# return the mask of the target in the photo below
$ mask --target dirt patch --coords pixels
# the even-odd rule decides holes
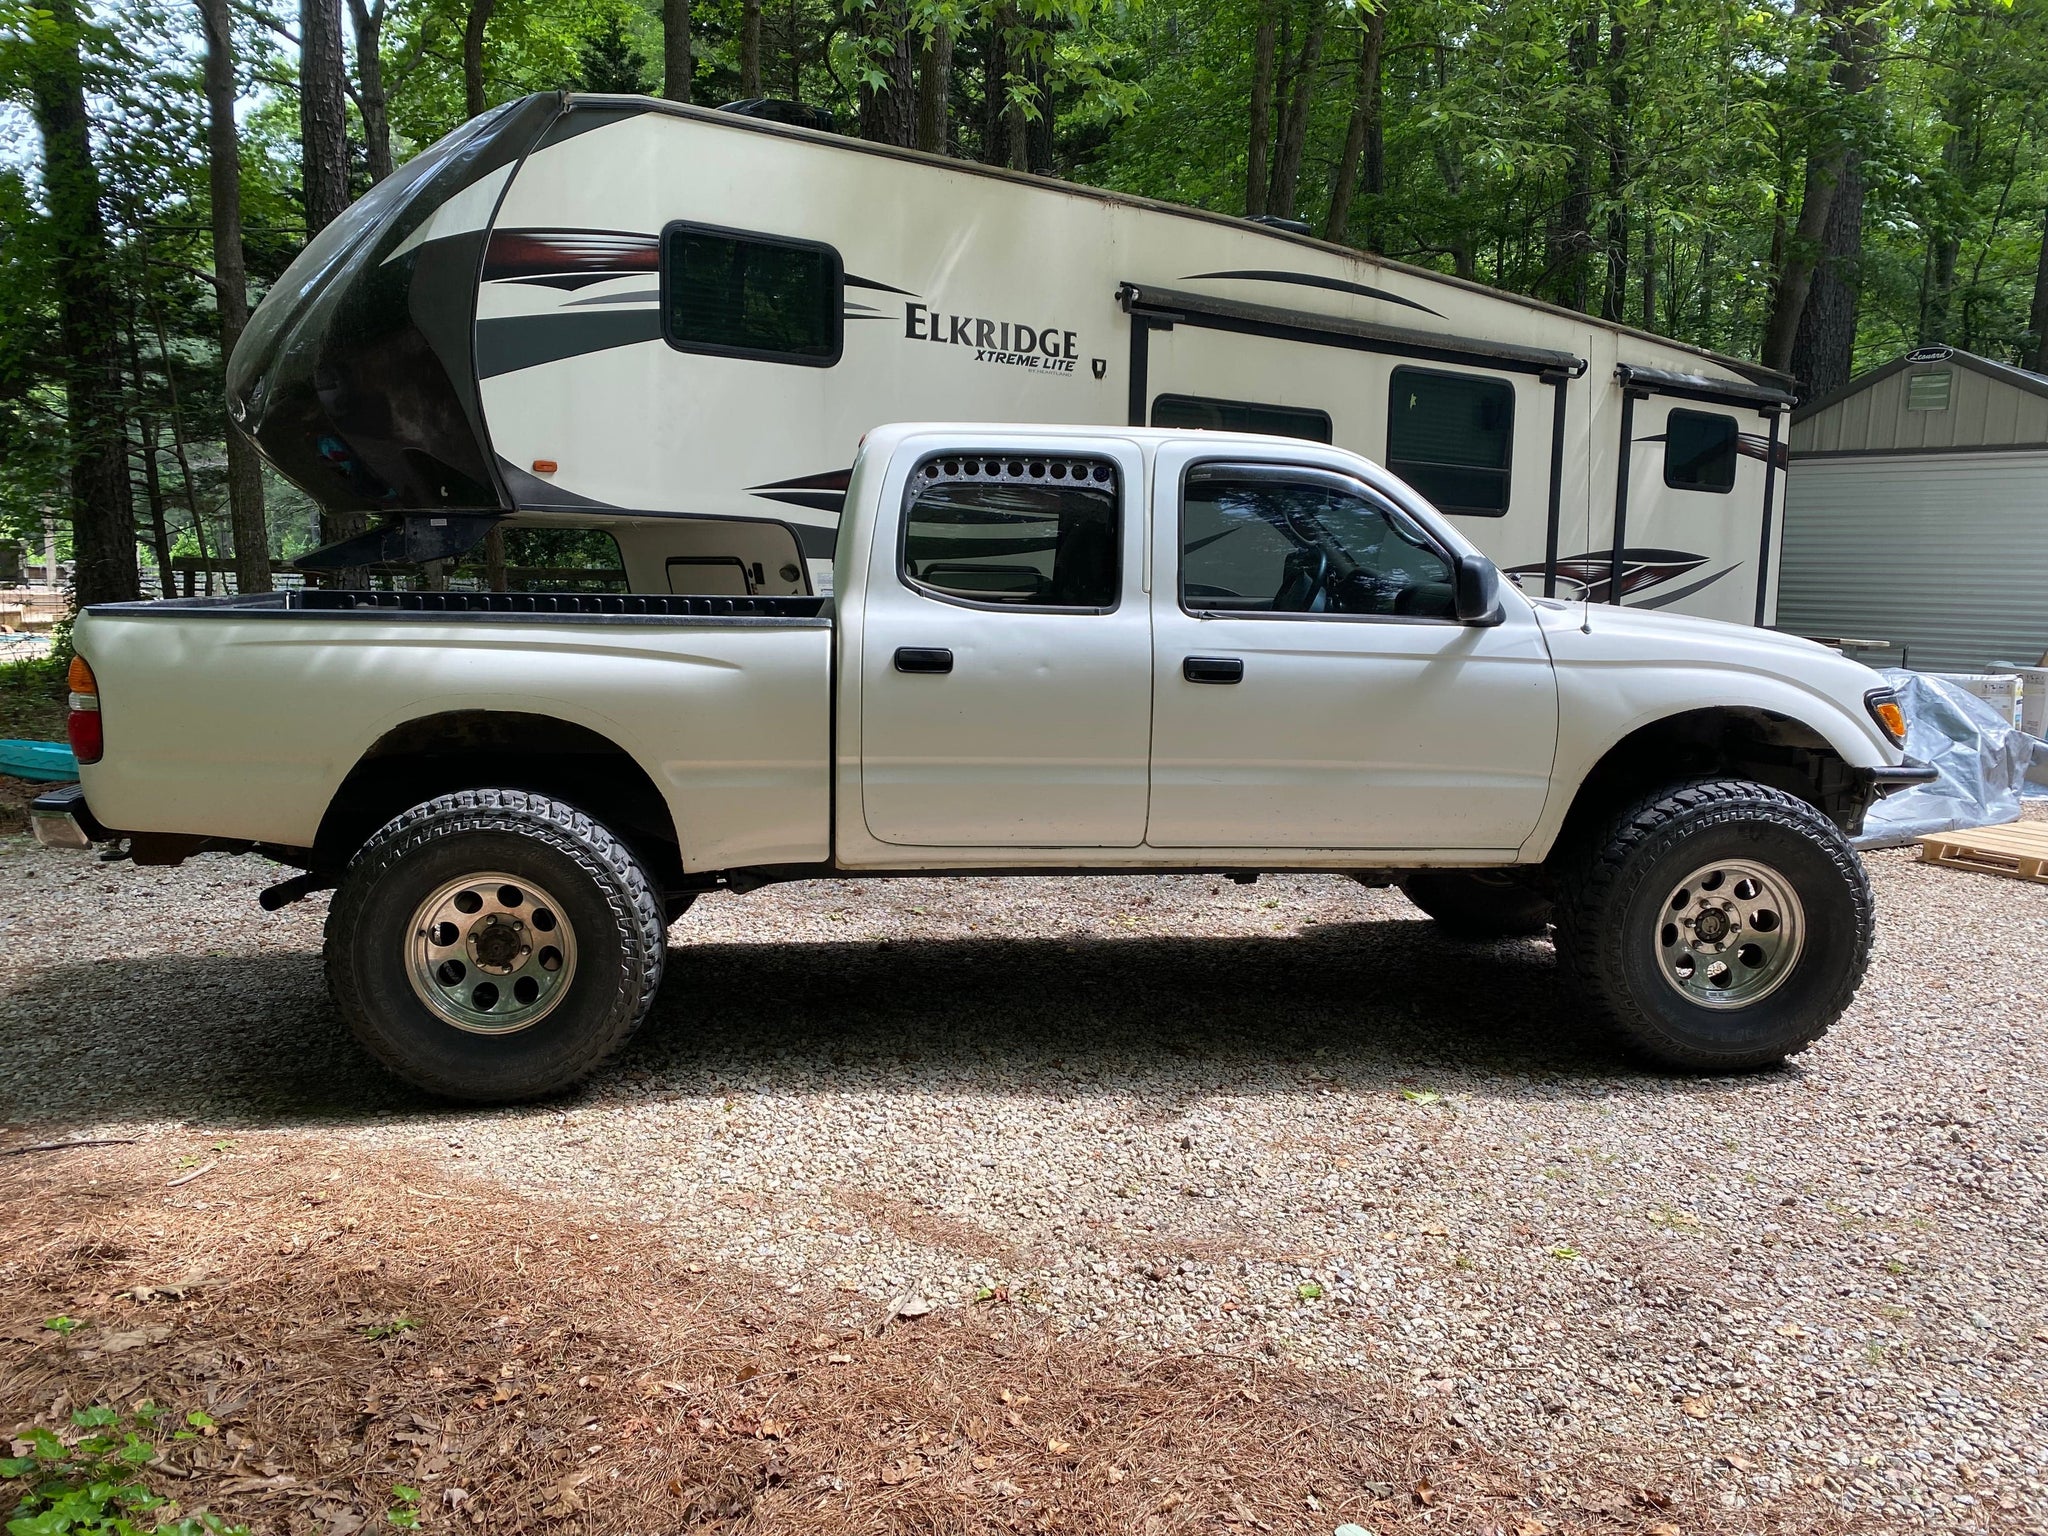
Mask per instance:
[[[28,827],[27,807],[36,796],[50,787],[0,775],[0,836],[24,833]]]
[[[176,1140],[0,1158],[0,1424],[60,1424],[75,1406],[146,1401],[215,1421],[205,1434],[173,1445],[148,1477],[187,1510],[204,1507],[282,1536],[348,1536],[382,1527],[397,1484],[420,1489],[424,1522],[446,1530],[1167,1531],[1217,1527],[1325,1533],[1346,1519],[1378,1531],[1726,1530],[1841,1528],[1816,1499],[1732,1510],[1651,1457],[1632,1486],[1589,1483],[1570,1470],[1538,1474],[1473,1441],[1423,1397],[1263,1360],[1155,1357],[1055,1336],[999,1294],[978,1308],[841,1310],[788,1296],[771,1280],[682,1262],[654,1230],[609,1216],[574,1222],[560,1208],[410,1163],[290,1142]]]

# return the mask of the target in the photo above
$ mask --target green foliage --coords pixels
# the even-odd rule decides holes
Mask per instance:
[[[386,1513],[385,1519],[389,1525],[400,1530],[417,1530],[421,1523],[419,1490],[405,1485],[394,1485],[392,1489],[393,1505]]]
[[[0,1459],[0,1481],[18,1500],[6,1527],[9,1536],[235,1536],[247,1536],[247,1526],[232,1525],[205,1511],[177,1518],[169,1500],[151,1490],[143,1480],[144,1471],[160,1459],[160,1448],[153,1438],[161,1413],[146,1403],[127,1420],[113,1407],[97,1406],[76,1410],[70,1419],[76,1434],[64,1438],[41,1426],[27,1431],[28,1455]]]

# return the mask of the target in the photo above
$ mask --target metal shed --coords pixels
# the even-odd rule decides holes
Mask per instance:
[[[2039,663],[2048,649],[2048,377],[1946,347],[1930,346],[1870,372],[1793,412],[1777,611],[1777,626],[1794,634],[1863,644],[1843,647],[1867,661],[1933,671],[1996,670]]]

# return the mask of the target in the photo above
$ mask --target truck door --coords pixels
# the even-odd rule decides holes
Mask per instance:
[[[1150,623],[1141,583],[1144,523],[1138,511],[1142,461],[1133,450],[1063,454],[1034,451],[948,453],[914,462],[901,497],[901,527],[884,507],[870,555],[861,636],[861,812],[870,835],[885,843],[945,847],[1136,847],[1144,836],[1150,727]]]
[[[1155,469],[1153,750],[1147,843],[1163,847],[1310,849],[1513,849],[1533,830],[1547,794],[1556,738],[1556,686],[1533,613],[1509,594],[1505,622],[1487,628],[1455,621],[1448,553],[1390,500],[1307,449],[1297,463],[1231,457],[1210,446],[1169,446],[1159,452]]]

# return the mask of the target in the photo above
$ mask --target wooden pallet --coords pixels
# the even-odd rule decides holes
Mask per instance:
[[[2009,824],[1919,837],[1923,862],[2048,884],[2048,822],[2018,822]]]

